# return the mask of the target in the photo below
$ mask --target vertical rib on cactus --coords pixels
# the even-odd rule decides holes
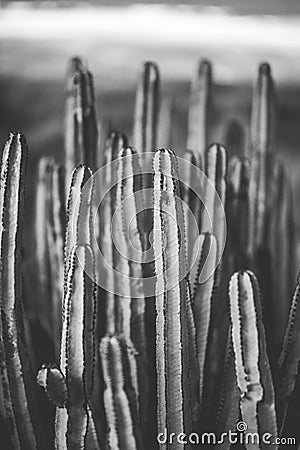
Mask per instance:
[[[159,117],[158,130],[158,136],[157,141],[159,145],[168,148],[172,148],[172,133],[174,125],[175,103],[174,98],[167,98],[162,99]]]
[[[137,420],[137,413],[135,404],[137,393],[134,388],[134,380],[136,373],[129,368],[124,359],[124,353],[132,351],[123,347],[119,337],[111,336],[105,336],[100,343],[100,356],[102,364],[104,380],[105,381],[104,402],[108,425],[108,441],[109,449],[114,450],[122,449],[123,450],[132,450],[141,448],[138,439],[139,432]],[[126,377],[127,383],[131,382],[131,389],[133,389],[133,397],[128,396],[128,383],[126,389]],[[128,353],[127,358],[131,356]]]
[[[179,198],[179,182],[177,176],[176,160],[173,151],[162,149],[155,152],[154,163],[154,206],[153,243],[155,259],[155,270],[157,279],[156,290],[156,348],[158,403],[157,416],[159,433],[166,428],[177,433],[190,430],[191,426],[191,404],[195,398],[191,399],[192,389],[190,376],[192,371],[191,364],[195,363],[195,355],[189,354],[195,350],[193,319],[191,315],[191,309],[189,293],[186,277],[185,233],[182,208]],[[174,448],[183,449],[183,444],[175,443]]]
[[[157,141],[157,133],[158,121],[159,107],[160,83],[158,66],[152,62],[145,62],[141,72],[138,84],[136,98],[134,124],[133,139],[134,147],[140,152],[152,152],[156,149]]]
[[[249,193],[250,167],[250,162],[247,158],[241,157],[234,157],[229,160],[228,175],[228,200],[226,209],[227,213],[229,234],[229,255],[233,268],[232,273],[237,270],[242,269],[248,269],[250,264],[249,251]]]
[[[209,334],[209,328],[211,316],[211,307],[214,285],[214,273],[217,263],[217,247],[216,240],[214,236],[207,233],[199,236],[196,241],[194,247],[193,261],[195,261],[194,265],[190,274],[190,284],[192,288],[192,303],[194,314],[196,330],[196,338],[198,362],[199,374],[199,398],[200,408],[203,406],[202,401],[204,381],[204,371],[207,348],[209,344],[208,340]]]
[[[208,129],[208,118],[211,92],[212,74],[212,70],[211,63],[206,60],[202,60],[199,65],[195,79],[192,85],[190,103],[188,122],[188,133],[187,148],[194,151],[198,152],[204,160],[207,147],[208,139],[207,133]]]
[[[235,359],[237,382],[240,392],[240,404],[242,420],[245,421],[248,427],[247,431],[263,434],[269,432],[273,437],[277,437],[277,430],[274,400],[274,392],[269,363],[266,351],[266,346],[264,328],[262,320],[262,316],[259,290],[256,278],[252,272],[247,271],[245,272],[237,272],[231,277],[229,288],[230,311],[232,324],[232,336]]]
[[[59,319],[61,316],[61,310],[60,303],[62,295],[63,279],[63,238],[64,216],[64,193],[63,182],[60,169],[52,158],[42,158],[39,163],[37,191],[35,215],[35,226],[36,258],[40,289],[39,295],[43,300],[42,311],[39,311],[41,307],[38,302],[37,308],[39,317],[45,329],[56,339],[59,335]],[[56,330],[53,334],[53,329]]]
[[[87,435],[89,418],[87,410],[93,387],[95,356],[95,328],[96,306],[96,293],[94,281],[90,279],[86,272],[87,267],[91,268],[94,275],[94,258],[92,250],[89,245],[75,245],[69,256],[68,268],[64,301],[63,322],[61,343],[60,366],[62,373],[65,377],[68,391],[68,397],[65,409],[57,409],[56,426],[56,448],[60,449],[69,448],[80,449],[85,447],[85,440]]]
[[[36,449],[45,447],[40,432],[33,390],[31,369],[27,351],[23,318],[22,290],[21,281],[21,261],[22,227],[24,212],[24,197],[27,150],[25,139],[20,133],[11,133],[2,153],[1,170],[0,210],[1,217],[0,224],[0,266],[1,274],[0,278],[1,332],[1,370],[6,419],[14,448]]]
[[[300,275],[298,277],[292,301],[288,323],[278,363],[280,368],[279,380],[277,393],[278,413],[278,423],[280,434],[281,436],[284,428],[286,415],[291,396],[295,388],[297,376],[299,371],[300,351],[300,310],[299,306],[300,284]]]
[[[72,175],[68,198],[67,206],[66,221],[67,219],[64,252],[64,279],[66,284],[66,280],[68,269],[69,256],[74,245],[91,244],[92,240],[93,226],[93,214],[92,201],[94,186],[94,182],[92,176],[92,171],[87,167],[83,165],[79,165],[73,172]]]
[[[70,188],[68,184],[73,170],[78,164],[83,163],[95,169],[98,135],[95,101],[95,97],[92,74],[85,68],[83,63],[76,57],[71,64],[71,68],[68,74],[67,85],[67,89],[65,127],[65,143],[66,189]]]
[[[257,152],[263,155],[274,150],[276,128],[275,117],[275,96],[274,85],[269,64],[263,62],[259,67],[259,72],[257,82],[254,90],[252,108],[250,144],[250,150],[252,154]]]
[[[119,162],[118,185],[117,192],[121,191],[121,202],[120,206],[122,215],[122,221],[124,238],[126,245],[125,249],[129,268],[131,301],[130,299],[130,338],[137,352],[137,358],[141,413],[141,418],[144,426],[146,427],[147,421],[148,395],[148,372],[147,349],[145,322],[145,295],[143,279],[143,253],[145,238],[145,229],[144,206],[141,178],[141,169],[139,165],[139,156],[133,148],[129,147],[120,151],[118,160]]]
[[[271,209],[273,200],[272,191],[272,185],[274,177],[274,154],[276,127],[275,120],[275,110],[274,89],[270,66],[264,62],[259,68],[259,74],[257,84],[254,91],[252,111],[250,144],[251,166],[250,192],[251,204],[250,248],[252,252],[259,246],[263,244],[268,234],[267,225],[267,215],[269,211],[271,200]]]
[[[116,162],[114,163],[121,149],[127,146],[127,139],[125,135],[117,132],[112,132],[107,139],[105,144],[104,159],[104,181],[105,193],[102,204],[100,206],[100,247],[103,257],[104,265],[103,269],[106,274],[106,284],[107,288],[105,292],[106,316],[106,325],[105,323],[106,332],[113,334],[115,331],[115,302],[114,295],[115,291],[114,286],[114,275],[113,246],[111,228],[113,215],[115,208],[115,203],[117,176]]]
[[[201,157],[197,151],[186,150],[184,154],[184,158],[186,162],[182,165],[184,173],[179,173],[182,181],[181,186],[181,193],[182,199],[185,205],[184,211],[185,213],[185,220],[187,236],[189,237],[187,244],[188,246],[187,251],[189,263],[190,261],[196,237],[199,235],[199,226],[201,210],[201,198],[199,198],[199,191],[201,190],[202,182],[200,174],[202,167]]]
[[[273,307],[274,321],[275,325],[272,331],[272,336],[276,344],[277,348],[280,348],[284,335],[285,327],[288,320],[289,310],[290,304],[289,299],[291,298],[294,281],[295,254],[293,204],[293,199],[291,186],[285,170],[281,163],[276,167],[275,184],[274,205],[270,214],[270,221],[268,238],[268,242],[272,256],[272,274],[274,282],[274,289],[273,294],[274,298]]]

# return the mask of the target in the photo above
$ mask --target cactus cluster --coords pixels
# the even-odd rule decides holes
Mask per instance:
[[[274,439],[289,435],[298,438],[299,406],[295,400],[299,390],[300,333],[299,278],[290,302],[296,261],[293,195],[289,179],[276,153],[275,90],[269,64],[260,65],[254,93],[248,148],[229,149],[220,143],[210,143],[211,99],[213,83],[211,62],[201,61],[192,85],[188,124],[187,147],[178,158],[171,149],[159,148],[160,100],[160,78],[157,64],[146,62],[138,81],[134,119],[133,148],[124,133],[111,130],[103,137],[104,127],[98,127],[92,76],[82,59],[74,58],[70,63],[67,76],[64,168],[50,157],[40,159],[37,173],[36,190],[34,263],[38,267],[32,279],[38,293],[30,303],[34,311],[24,311],[25,299],[22,288],[22,237],[27,149],[25,138],[19,133],[12,133],[4,147],[1,164],[0,207],[0,335],[1,369],[0,412],[6,432],[8,449],[48,449],[162,450],[192,448],[191,435],[205,448],[208,441],[200,441],[208,432],[223,437],[214,447],[230,449],[232,444],[225,433],[236,430],[238,422],[245,423],[247,429],[238,429],[239,442],[247,449],[267,447],[261,440],[264,434],[270,435],[275,448],[281,447]],[[35,375],[32,366],[36,364],[32,343],[32,320],[47,337],[53,348]],[[52,406],[48,419],[51,423],[45,438],[45,417],[38,415],[41,386]],[[247,431],[261,438],[249,443],[246,438]],[[100,168],[101,181],[96,180]]]

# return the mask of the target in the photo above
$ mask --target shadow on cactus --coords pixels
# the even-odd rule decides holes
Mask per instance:
[[[213,89],[212,67],[208,61],[201,61],[191,89],[187,147],[180,159],[168,148],[159,148],[160,100],[160,76],[157,64],[146,62],[139,76],[134,117],[133,148],[125,135],[111,129],[103,136],[105,128],[97,116],[92,76],[85,62],[75,57],[68,68],[65,131],[65,165],[61,167],[51,158],[41,158],[36,181],[35,254],[22,256],[22,236],[27,148],[24,137],[19,133],[11,133],[3,151],[1,163],[0,210],[0,341],[1,363],[0,415],[5,433],[5,449],[79,449],[140,450],[193,448],[193,444],[228,449],[234,444],[230,433],[235,433],[242,449],[267,448],[264,436],[277,448],[283,448],[289,437],[298,441],[300,340],[299,278],[292,298],[296,262],[293,193],[286,171],[276,154],[275,90],[269,65],[265,63],[260,66],[254,91],[249,144],[232,136],[235,128],[230,122],[225,145],[210,142],[211,96]],[[29,258],[36,264],[35,273],[26,273],[37,292],[29,303],[22,288],[23,262]],[[33,326],[50,341],[53,351],[49,355],[41,342],[33,342]],[[48,419],[40,410],[41,387],[50,406]],[[39,346],[45,362],[39,369],[40,358],[35,349]],[[238,135],[246,135],[239,125]]]

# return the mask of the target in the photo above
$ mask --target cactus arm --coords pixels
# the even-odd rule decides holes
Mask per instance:
[[[190,283],[193,290],[192,299],[192,303],[194,314],[196,330],[196,339],[198,360],[199,376],[199,395],[200,409],[202,405],[202,401],[204,381],[204,372],[206,353],[208,342],[209,329],[211,313],[211,304],[214,285],[214,272],[217,262],[217,248],[216,241],[213,235],[205,234],[201,234],[197,239],[195,243],[193,260],[195,260],[194,269],[190,276]]]
[[[205,60],[201,60],[199,65],[196,77],[192,85],[189,114],[188,119],[188,135],[187,148],[197,152],[204,158],[207,147],[208,114],[211,94],[212,72],[211,63]]]
[[[17,449],[21,444],[23,448],[37,449],[46,447],[42,440],[35,402],[31,374],[31,369],[26,345],[23,316],[21,277],[21,250],[22,228],[24,209],[25,176],[27,156],[27,149],[25,138],[19,133],[11,133],[2,153],[1,174],[0,209],[1,218],[0,225],[0,260],[1,278],[0,293],[2,344],[3,358],[1,366],[3,387],[8,424],[12,435],[12,441]]]
[[[67,401],[67,388],[66,381],[65,377],[58,366],[54,363],[50,363],[50,364],[42,366],[38,373],[37,378],[37,383],[42,387],[43,387],[50,401],[56,406],[61,408],[64,407]]]
[[[133,450],[138,448],[135,436],[129,401],[125,391],[124,371],[124,367],[122,363],[122,349],[118,338],[114,336],[105,336],[100,343],[100,356],[102,364],[104,380],[105,381],[104,402],[108,425],[109,432],[108,437],[108,444],[110,449]]]
[[[300,315],[299,313],[300,277],[298,276],[290,310],[288,323],[278,363],[280,370],[280,375],[277,389],[279,426],[280,434],[282,434],[285,422],[285,419],[289,403],[291,396],[295,388],[300,358]]]

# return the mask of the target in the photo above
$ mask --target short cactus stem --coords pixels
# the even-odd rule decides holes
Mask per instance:
[[[105,385],[104,396],[104,403],[108,427],[108,443],[109,449],[132,450],[141,448],[137,403],[138,394],[136,381],[137,376],[133,353],[129,343],[124,337],[106,336],[101,340],[99,349]]]
[[[235,273],[231,278],[229,288],[230,311],[232,326],[232,338],[235,357],[235,361],[237,384],[240,391],[240,407],[242,419],[248,425],[248,431],[261,434],[269,432],[272,436],[277,437],[277,428],[275,410],[274,390],[266,348],[265,335],[262,319],[261,304],[260,294],[257,281],[253,273],[249,271]]]

